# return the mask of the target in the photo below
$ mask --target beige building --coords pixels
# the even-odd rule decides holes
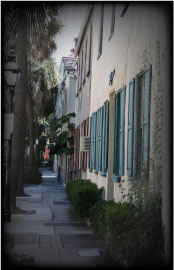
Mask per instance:
[[[92,54],[91,56],[92,34],[91,16],[92,7],[90,4],[86,10],[85,17],[79,33],[78,39],[76,39],[75,56],[77,58],[78,70],[78,77],[76,89],[76,103],[75,108],[76,118],[75,122],[76,126],[75,143],[74,164],[73,177],[74,178],[82,177],[80,178],[87,179],[87,153],[84,149],[80,149],[80,138],[89,136],[89,124],[90,106],[91,86],[91,82]]]
[[[77,92],[77,126],[81,125],[84,119],[89,115],[90,128],[88,133],[90,138],[90,150],[88,156],[88,163],[87,178],[99,186],[105,188],[105,200],[123,201],[128,192],[129,184],[135,185],[139,179],[149,181],[153,194],[158,193],[162,194],[163,206],[163,221],[165,225],[165,242],[166,254],[169,254],[169,224],[170,218],[168,212],[170,208],[170,155],[170,131],[169,126],[170,104],[171,78],[170,17],[170,5],[145,3],[114,3],[95,4],[89,11],[79,36],[75,52],[80,58],[79,74]],[[82,61],[86,61],[85,47],[87,36],[90,36],[90,54],[92,58],[91,62],[90,77],[86,76],[81,67]],[[91,112],[88,114],[89,107]]]
[[[56,118],[60,118],[64,115],[75,112],[75,101],[76,89],[77,71],[77,67],[76,63],[73,52],[70,56],[66,57],[62,57],[60,66],[59,70],[60,76],[60,80],[58,86],[57,98],[55,112],[55,116]],[[53,168],[55,173],[58,173],[58,179],[61,183],[65,184],[69,179],[70,170],[72,170],[71,165],[71,157],[67,156],[64,154],[60,155],[62,156],[54,155],[54,163]],[[62,127],[62,131],[67,129],[66,128],[66,124]],[[74,119],[69,120],[73,123]]]

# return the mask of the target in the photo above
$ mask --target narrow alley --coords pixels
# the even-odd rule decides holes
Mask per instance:
[[[25,187],[25,192],[31,196],[17,198],[17,205],[24,213],[12,215],[12,222],[4,222],[5,234],[5,251],[9,254],[12,259],[7,266],[38,267],[81,267],[111,267],[113,261],[108,256],[101,241],[93,233],[92,229],[85,224],[76,214],[67,198],[63,185],[59,184],[58,185],[57,176],[43,167],[42,172],[42,185],[29,185]]]
[[[17,267],[38,268],[102,268],[159,270],[161,268],[167,270],[173,269],[172,229],[172,191],[172,169],[170,152],[172,143],[172,58],[173,1],[158,2],[104,1],[100,2],[90,1],[75,2],[49,1],[2,1],[2,88],[2,161],[1,165],[2,175],[1,186],[2,194],[2,260],[5,264],[5,269]]]

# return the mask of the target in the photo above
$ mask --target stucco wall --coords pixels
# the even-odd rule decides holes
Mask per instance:
[[[80,125],[88,116],[89,118],[90,110],[90,104],[91,86],[91,72],[90,75],[87,77],[85,77],[85,82],[83,86],[82,84],[82,88],[80,92],[79,91],[79,95],[76,99],[76,126]],[[78,55],[82,54],[81,53],[81,51],[84,47],[86,39],[86,36],[90,37],[90,31],[91,21],[90,19],[86,27],[79,50]]]
[[[166,87],[164,79],[167,75],[166,70],[168,56],[168,25],[167,12],[164,5],[150,4],[142,3],[144,4],[131,3],[123,17],[120,17],[124,4],[120,3],[116,5],[115,18],[115,31],[110,41],[109,41],[112,5],[106,4],[104,10],[103,45],[102,54],[97,61],[98,51],[100,20],[100,6],[96,5],[93,12],[92,19],[93,32],[92,33],[92,71],[91,92],[90,115],[100,107],[108,98],[112,103],[112,94],[120,89],[124,85],[126,85],[125,116],[125,150],[124,154],[125,158],[124,168],[125,173],[122,179],[126,179],[127,157],[127,137],[128,103],[128,90],[129,80],[136,76],[147,66],[152,65],[151,99],[150,124],[150,147],[154,142],[154,133],[156,126],[153,119],[157,111],[157,105],[155,104],[156,96],[159,97]],[[112,118],[113,116],[113,107],[110,111],[110,117],[109,154],[109,162],[108,177],[105,178],[88,171],[87,177],[100,186],[106,186],[106,199],[115,198],[116,201],[121,200],[121,191],[118,183],[112,183],[111,176],[112,176],[113,150],[112,144],[113,136]],[[112,86],[109,86],[109,75],[115,68],[115,74]],[[151,158],[155,158],[153,153],[151,147]],[[159,86],[159,76],[161,81]],[[161,89],[159,94],[159,87]]]

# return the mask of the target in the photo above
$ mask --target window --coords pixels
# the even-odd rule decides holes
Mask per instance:
[[[124,175],[124,130],[125,132],[124,125],[125,117],[124,113],[125,109],[125,96],[126,88],[124,85],[119,92],[114,96],[114,148],[113,167],[113,172],[114,176],[112,178],[113,181],[119,182],[120,180],[120,176]]]
[[[86,38],[85,52],[84,66],[84,79],[83,83],[85,83],[86,72],[87,58],[88,42],[88,38]]]
[[[91,138],[92,136],[91,140],[92,138],[91,143],[92,143],[91,148],[92,151],[91,156],[91,169],[94,170],[96,169],[96,134],[97,118],[97,112],[94,112],[92,116],[92,131]]]
[[[95,174],[98,174],[98,171],[101,171],[100,175],[105,176],[106,176],[107,171],[108,167],[108,149],[109,129],[109,101],[106,101],[105,105],[99,108],[97,112],[94,112],[90,118],[90,127],[89,132],[90,142],[90,146],[88,160],[88,167],[90,171],[95,170]]]
[[[150,144],[149,127],[150,119],[149,121],[150,115],[150,100],[149,96],[150,84],[150,67],[147,67],[144,71],[144,72],[137,76],[138,87],[137,92],[137,105],[136,134],[136,139],[135,158],[136,156],[135,163],[135,176],[144,175],[148,175],[149,163],[149,148]]]
[[[87,152],[83,152],[82,155],[82,169],[85,173],[86,172],[87,166]],[[88,117],[85,121],[84,119],[83,126],[83,130],[82,134],[83,132],[82,136],[88,136],[88,131],[89,119]]]
[[[90,118],[90,127],[89,131],[90,143],[89,151],[88,160],[88,169],[90,169],[91,171],[91,166],[92,168],[91,163],[91,156],[92,148],[91,150],[92,144],[92,115]]]
[[[90,73],[91,67],[91,63],[92,51],[91,53],[92,47],[92,24],[90,28],[90,33],[88,42],[87,55],[87,66],[86,77],[88,77]]]
[[[103,150],[103,154],[102,158],[103,156],[102,165],[102,172],[99,174],[102,176],[106,176],[107,171],[108,167],[108,147],[109,131],[109,101],[107,100],[104,107],[104,131],[103,146],[102,144]]]
[[[103,36],[103,23],[104,11],[104,7],[102,3],[101,8],[101,16],[100,25],[99,40],[98,56],[97,58],[98,60],[101,55],[102,53]]]
[[[112,5],[112,9],[111,24],[110,35],[108,40],[110,41],[110,38],[111,40],[113,33],[114,35],[115,21],[115,4]]]
[[[103,112],[104,108],[103,106],[98,109],[98,119],[97,124],[98,122],[97,129],[97,167],[97,171],[102,171],[102,149],[103,133]]]
[[[135,80],[134,78],[129,81],[129,93],[128,110],[128,119],[127,136],[127,176],[133,176],[133,143],[134,125],[134,98],[135,84]]]
[[[149,123],[150,125],[150,98],[149,94],[150,84],[150,67],[147,67],[146,69],[137,76],[136,75],[136,80],[134,78],[130,80],[129,85],[129,92],[128,115],[128,125],[127,130],[128,128],[127,141],[127,175],[130,177],[139,177],[148,176],[149,162],[150,135],[149,134],[150,128]],[[135,80],[137,82],[137,86],[135,89]]]
[[[83,57],[84,54],[82,49],[81,58],[81,70],[80,75],[81,73],[80,78],[80,90],[83,83],[83,59],[84,55]]]

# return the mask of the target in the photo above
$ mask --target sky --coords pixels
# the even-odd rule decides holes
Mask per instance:
[[[78,37],[79,33],[84,17],[86,4],[81,4],[77,2],[78,3],[69,4],[69,6],[67,3],[64,9],[61,13],[60,16],[61,22],[65,25],[59,34],[55,37],[55,41],[57,46],[57,50],[52,54],[52,59],[53,57],[56,61],[57,65],[59,66],[61,61],[61,57],[68,56],[71,54],[71,48],[72,50],[75,46],[74,38]]]

